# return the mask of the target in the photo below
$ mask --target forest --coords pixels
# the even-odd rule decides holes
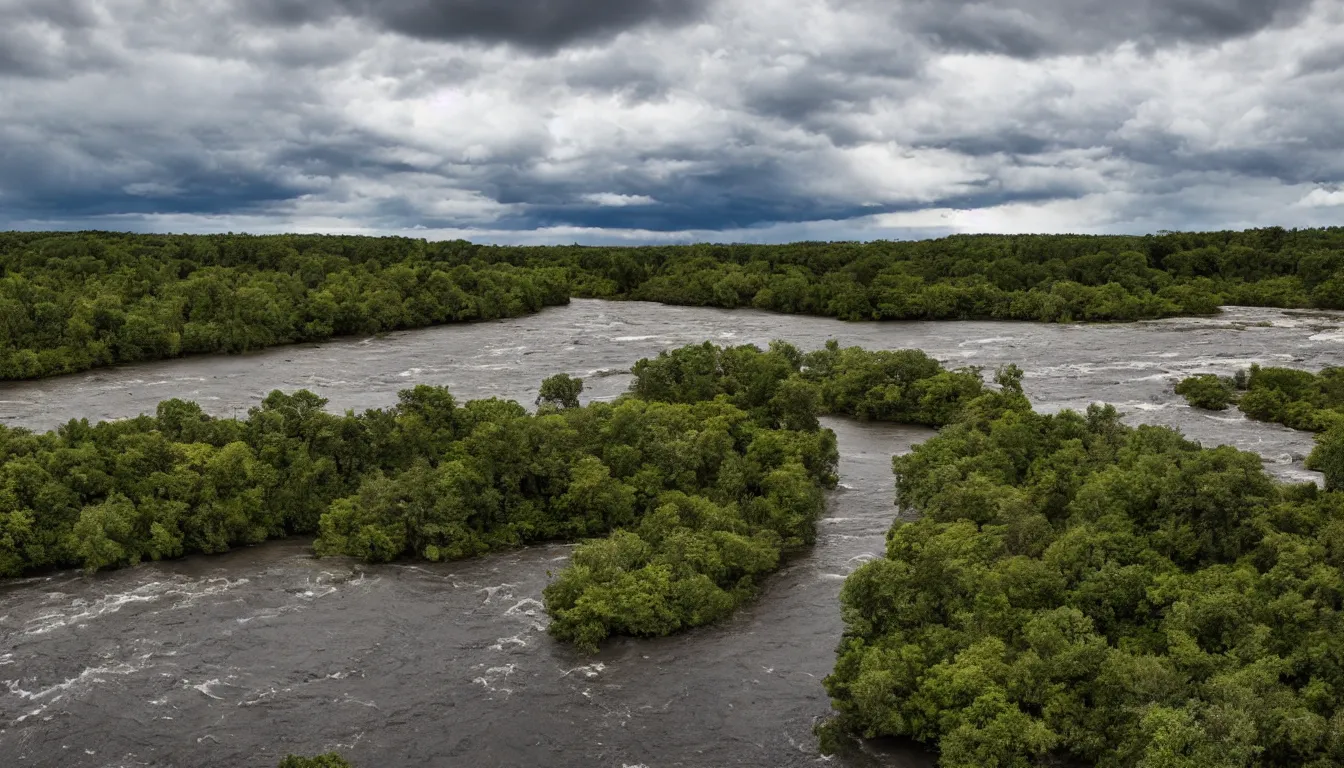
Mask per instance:
[[[0,379],[29,379],[120,363],[206,353],[243,353],[274,345],[520,315],[567,302],[572,297],[640,300],[871,320],[994,318],[1045,322],[1116,321],[1215,313],[1220,305],[1344,308],[1344,228],[1292,230],[1269,228],[1241,232],[1169,233],[1148,236],[970,235],[923,241],[619,247],[477,245],[468,242],[324,235],[143,235],[103,232],[0,232]]]
[[[843,734],[911,737],[937,747],[943,768],[1001,768],[1041,764],[1136,768],[1309,767],[1344,765],[1344,494],[1272,481],[1256,455],[1226,447],[1205,449],[1167,428],[1123,426],[1112,406],[1093,406],[1085,413],[1037,414],[1017,389],[1008,385],[968,403],[958,420],[908,454],[892,459],[902,513],[887,535],[886,555],[864,564],[845,581],[840,599],[846,628],[826,687],[840,716],[820,730],[828,749],[844,747]]]
[[[514,402],[491,399],[458,403],[444,388],[420,386],[401,392],[395,407],[339,415],[326,412],[324,400],[309,392],[273,392],[241,419],[211,418],[196,404],[174,399],[160,403],[154,415],[94,424],[75,419],[47,434],[0,426],[0,577],[74,565],[91,571],[195,553],[214,553],[284,535],[316,534],[315,552],[381,562],[404,558],[451,560],[539,541],[585,541],[544,593],[553,636],[592,651],[609,634],[661,635],[720,619],[753,595],[760,576],[776,570],[785,554],[812,542],[837,459],[834,433],[818,426],[818,412],[941,425],[984,390],[977,370],[949,371],[919,351],[871,352],[834,344],[808,354],[778,342],[769,348],[691,346],[638,362],[630,393],[613,403],[579,404],[583,381],[562,374],[543,381],[535,413]]]
[[[1316,373],[1287,368],[1254,365],[1228,377],[1205,374],[1184,378],[1175,388],[1193,407],[1218,411],[1234,405],[1249,418],[1316,433],[1316,446],[1306,461],[1306,468],[1323,472],[1327,490],[1344,490],[1344,367],[1327,367]]]

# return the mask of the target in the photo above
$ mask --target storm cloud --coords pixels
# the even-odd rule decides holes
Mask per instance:
[[[301,0],[299,0],[257,0],[248,9],[261,20],[279,23],[304,24],[346,17],[369,22],[389,31],[429,40],[456,41],[471,40],[549,49],[578,41],[602,37],[645,24],[657,23],[673,25],[689,22],[701,14],[708,0]]]
[[[1340,223],[1344,185],[1344,9],[1329,0],[944,1],[920,0],[647,0],[631,2],[432,0],[201,0],[188,6],[163,0],[0,0],[0,227],[401,233],[512,242],[627,242],[905,237],[965,231],[1126,231]]]
[[[1047,55],[1095,52],[1129,42],[1147,49],[1183,43],[1207,45],[1243,37],[1277,26],[1290,26],[1303,20],[1312,0],[1072,0],[996,0],[988,3],[971,0],[916,0],[897,4],[895,14],[940,47],[956,50],[997,53],[1017,57],[1032,58]]]

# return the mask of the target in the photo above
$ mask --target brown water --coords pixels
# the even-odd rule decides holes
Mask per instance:
[[[95,575],[59,574],[0,586],[0,766],[273,766],[283,753],[340,750],[361,766],[796,766],[820,764],[810,726],[830,710],[819,680],[829,671],[841,627],[836,595],[845,573],[879,553],[893,514],[889,458],[931,435],[927,430],[828,420],[840,439],[842,486],[831,496],[817,545],[770,580],[759,600],[720,625],[656,641],[615,640],[594,657],[578,655],[546,637],[540,599],[549,571],[563,566],[569,548],[549,545],[447,565],[407,564],[371,567],[340,559],[314,560],[303,540]],[[460,399],[497,395],[531,402],[540,379],[559,371],[585,376],[589,396],[610,399],[629,385],[624,371],[638,358],[689,342],[764,343],[778,337],[812,349],[831,337],[872,348],[918,347],[952,365],[1018,363],[1027,371],[1026,392],[1045,411],[1113,401],[1135,421],[1169,424],[1208,444],[1224,442],[1261,453],[1272,471],[1297,480],[1314,477],[1300,466],[1311,436],[1282,428],[1188,409],[1170,391],[1175,379],[1196,372],[1227,373],[1254,362],[1315,369],[1344,361],[1344,315],[1233,308],[1218,318],[1161,321],[1120,326],[1055,326],[984,322],[849,324],[823,319],[645,304],[579,301],[532,317],[280,349],[246,357],[190,359],[127,367],[38,382],[0,385],[0,420],[45,429],[72,417],[113,418],[134,415],[169,397],[194,398],[215,414],[243,413],[269,390],[309,388],[329,398],[333,409],[389,406],[397,390],[415,383],[447,384]],[[910,746],[872,745],[867,754],[829,762],[834,765],[926,766],[930,758]]]

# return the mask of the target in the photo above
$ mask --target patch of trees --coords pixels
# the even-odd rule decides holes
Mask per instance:
[[[271,393],[243,419],[212,419],[193,403],[165,400],[153,416],[94,424],[76,420],[43,435],[0,426],[0,577],[54,567],[111,568],[192,553],[212,553],[289,534],[316,534],[315,551],[379,562],[411,557],[440,562],[545,540],[588,540],[544,593],[554,636],[590,649],[609,634],[660,635],[719,619],[752,595],[761,576],[776,569],[787,551],[811,544],[837,458],[834,433],[817,425],[819,409],[936,425],[983,389],[975,371],[949,372],[919,352],[868,352],[834,346],[808,355],[779,342],[769,348],[692,346],[637,363],[631,393],[613,403],[578,404],[583,382],[562,374],[543,381],[536,413],[497,398],[458,404],[444,388],[421,386],[401,392],[395,407],[335,415],[311,392]]]
[[[1231,377],[1220,377],[1206,374],[1187,378],[1177,384],[1176,392],[1183,395],[1192,406],[1205,409],[1222,410],[1234,403],[1248,418],[1282,424],[1291,428],[1317,433],[1316,447],[1306,461],[1306,467],[1323,472],[1327,489],[1344,491],[1344,367],[1326,367],[1318,373],[1287,368],[1253,365]]]
[[[898,520],[888,533],[885,556],[863,565],[846,580],[841,597],[846,627],[834,672],[824,681],[840,717],[823,731],[829,741],[839,732],[910,737],[937,746],[946,768],[1076,764],[1116,767],[1336,766],[1344,759],[1344,494],[1320,492],[1314,484],[1280,485],[1265,473],[1257,456],[1227,447],[1204,449],[1166,428],[1124,426],[1111,406],[1047,416],[1035,413],[1017,388],[1005,387],[968,404],[958,421],[893,463],[900,507],[918,520]]]
[[[112,233],[0,233],[0,379],[34,378],[112,364],[198,353],[234,353],[287,343],[524,314],[577,297],[625,299],[830,316],[848,320],[990,318],[1052,322],[1121,321],[1216,312],[1219,305],[1344,308],[1344,228],[1293,230],[1271,228],[1241,232],[1173,233],[1151,236],[961,236],[913,242],[660,246],[633,248],[564,246],[520,247],[354,236],[140,235]]]
[[[621,516],[601,527],[618,529],[607,538],[583,544],[575,552],[571,564],[544,590],[552,635],[591,650],[608,634],[659,635],[720,619],[753,595],[761,575],[776,570],[786,552],[813,543],[816,521],[825,510],[821,489],[834,485],[835,435],[818,427],[817,412],[857,414],[873,418],[935,424],[983,389],[977,371],[948,372],[920,351],[872,352],[832,344],[808,355],[777,341],[766,352],[753,347],[689,346],[636,363],[630,397],[615,408],[682,409],[713,415],[713,426],[686,424],[606,431],[602,438],[604,465],[611,467],[612,488],[600,503],[588,502],[590,507],[619,503]]]
[[[1225,410],[1238,400],[1237,383],[1229,377],[1222,377],[1211,374],[1202,374],[1182,379],[1175,387],[1176,394],[1182,395],[1190,405],[1201,409],[1219,411]]]
[[[674,402],[694,402],[722,396],[762,420],[798,426],[814,425],[817,413],[849,416],[864,419],[937,426],[950,422],[963,403],[979,395],[984,389],[979,370],[974,367],[948,371],[921,350],[868,351],[858,347],[842,348],[832,339],[821,349],[804,355],[789,345],[776,342],[765,355],[753,346],[719,348],[712,344],[692,345],[637,362],[631,371],[636,375],[630,391],[637,397]]]

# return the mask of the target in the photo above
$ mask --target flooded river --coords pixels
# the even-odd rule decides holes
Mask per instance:
[[[889,458],[932,434],[922,429],[826,420],[840,438],[842,486],[831,497],[816,546],[769,581],[759,600],[723,624],[656,641],[613,640],[596,657],[579,655],[547,638],[540,591],[569,555],[566,545],[538,547],[454,564],[366,566],[343,559],[315,560],[302,540],[94,575],[60,574],[0,586],[0,766],[272,766],[287,752],[341,751],[361,768],[405,766],[799,766],[820,764],[811,724],[830,710],[819,680],[829,671],[841,626],[836,595],[845,573],[879,552],[893,513]],[[215,415],[243,414],[269,390],[308,388],[328,398],[334,410],[389,406],[398,390],[417,383],[449,385],[459,400],[498,395],[530,403],[542,378],[561,371],[585,377],[586,397],[612,399],[628,386],[627,368],[638,358],[690,342],[758,343],[781,337],[809,350],[830,338],[871,348],[920,348],[952,366],[1019,363],[1029,397],[1043,411],[1113,402],[1134,422],[1169,424],[1206,444],[1229,443],[1261,454],[1273,472],[1290,479],[1313,479],[1301,466],[1311,436],[1231,415],[1189,410],[1170,390],[1177,379],[1195,372],[1229,373],[1255,362],[1312,369],[1344,362],[1344,314],[1232,308],[1219,317],[1108,326],[1060,326],[989,322],[854,324],[754,312],[578,300],[531,317],[278,349],[244,357],[183,359],[0,387],[0,420],[40,430],[81,416],[92,420],[132,416],[171,396],[195,400]],[[866,753],[830,765],[928,766],[929,756],[901,745],[875,745]]]

